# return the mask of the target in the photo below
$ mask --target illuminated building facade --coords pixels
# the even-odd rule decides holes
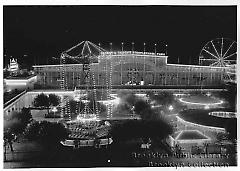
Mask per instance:
[[[17,62],[17,59],[12,58],[14,59],[11,60],[10,58],[10,64],[8,66],[8,71],[14,73],[14,72],[18,72],[19,70],[19,66]]]
[[[108,69],[111,73],[111,82],[112,86],[124,86],[128,87],[147,86],[159,86],[166,87],[170,86],[183,87],[189,87],[193,86],[202,87],[211,87],[224,85],[224,67],[191,65],[173,64],[168,64],[167,61],[168,56],[163,53],[136,52],[134,51],[120,51],[118,52],[101,52],[95,61],[91,64],[90,73],[91,71],[90,77],[94,75],[95,82],[96,86],[104,86],[107,78],[106,71]],[[59,65],[45,65],[33,66],[35,71],[40,77],[38,84],[52,88],[61,88],[62,72],[64,69],[65,79],[65,84],[67,84],[69,89],[73,89],[76,87],[81,87],[83,82],[83,64],[61,64]],[[94,79],[90,79],[91,82]]]

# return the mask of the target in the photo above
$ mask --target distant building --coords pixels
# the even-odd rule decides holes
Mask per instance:
[[[10,77],[3,80],[4,82],[4,92],[9,92],[15,90],[29,90],[34,88],[34,85],[37,81],[37,77],[36,75],[32,75],[28,77]]]
[[[10,58],[10,64],[8,65],[8,69],[7,70],[11,73],[17,73],[19,70],[19,64],[17,63],[17,59],[12,58],[14,59],[11,60]]]

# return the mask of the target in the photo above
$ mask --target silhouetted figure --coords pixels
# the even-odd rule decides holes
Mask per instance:
[[[13,149],[12,143],[13,144],[12,140],[8,140],[8,143],[10,147],[11,152],[15,151]]]
[[[6,145],[8,148],[9,146],[12,153],[14,151],[13,148],[12,144],[13,146],[14,135],[15,134],[13,134],[9,131],[7,131],[4,135],[5,143],[6,141]],[[7,145],[8,143],[8,146]]]

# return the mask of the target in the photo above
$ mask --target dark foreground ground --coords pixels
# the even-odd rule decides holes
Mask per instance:
[[[45,149],[37,143],[24,142],[18,143],[16,142],[13,144],[14,150],[12,153],[8,147],[4,162],[4,168],[65,168],[88,167],[150,167],[155,166],[162,167],[166,166],[175,167],[190,167],[208,167],[208,165],[212,165],[225,167],[230,166],[236,166],[236,154],[232,152],[231,155],[215,156],[206,156],[202,155],[194,156],[190,156],[188,153],[184,156],[170,156],[166,147],[162,144],[153,144],[150,150],[140,149],[139,145],[137,144],[130,143],[122,145],[112,145],[107,148],[102,148],[98,149],[92,148],[86,148],[82,149],[74,150],[70,148],[66,148],[61,146],[54,148],[49,149]]]

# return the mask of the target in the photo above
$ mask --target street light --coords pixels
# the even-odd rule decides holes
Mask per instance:
[[[210,109],[209,105],[205,105],[204,108],[204,109],[208,110],[206,109]]]
[[[170,110],[168,111],[172,111],[174,109],[172,105],[170,105],[168,109]]]
[[[132,53],[134,50],[134,42],[132,42]]]
[[[145,47],[146,43],[144,41],[144,54],[145,52]]]
[[[52,111],[54,112],[54,119],[55,117],[55,112],[57,112],[58,111],[56,107],[53,107]]]
[[[110,42],[110,50],[112,53],[112,42]]]
[[[168,48],[167,50],[168,46],[166,43],[165,47],[166,47],[165,51],[166,55],[167,55]]]

